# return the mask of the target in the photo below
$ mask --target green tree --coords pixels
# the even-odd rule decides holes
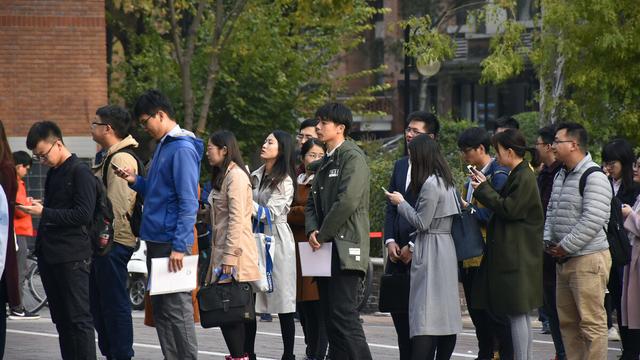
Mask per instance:
[[[287,0],[265,1],[204,1],[168,0],[159,7],[144,7],[145,1],[128,0],[127,6],[114,6],[114,13],[139,14],[136,21],[124,24],[113,15],[114,24],[127,28],[129,51],[125,51],[123,61],[113,65],[111,94],[130,102],[145,88],[157,87],[168,93],[175,103],[183,125],[201,134],[216,128],[223,127],[236,131],[247,149],[258,144],[267,131],[277,128],[292,130],[296,125],[296,118],[311,114],[316,107],[327,99],[341,95],[340,82],[329,76],[338,64],[338,57],[363,43],[365,31],[371,29],[371,17],[379,11],[372,7],[364,0],[340,1],[295,1]],[[365,92],[359,95],[359,101],[371,100]],[[369,92],[383,90],[383,86],[369,89]],[[140,23],[145,25],[133,28],[131,24]]]

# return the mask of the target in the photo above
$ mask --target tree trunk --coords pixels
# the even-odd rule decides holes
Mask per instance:
[[[551,108],[549,114],[550,123],[555,125],[558,121],[560,106],[560,100],[564,95],[564,73],[565,55],[559,55],[556,59],[556,64],[555,69],[553,75],[553,84],[551,91]]]

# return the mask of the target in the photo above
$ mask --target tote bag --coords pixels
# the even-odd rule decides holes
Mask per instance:
[[[479,256],[483,254],[484,246],[484,241],[479,223],[473,215],[474,209],[470,206],[461,210],[459,199],[456,192],[454,190],[453,195],[455,199],[458,213],[453,216],[453,220],[451,234],[455,244],[456,253],[458,261],[464,260]]]
[[[269,293],[273,292],[273,282],[272,277],[274,254],[274,246],[273,237],[264,233],[261,229],[261,224],[260,219],[264,212],[270,232],[273,235],[273,230],[271,218],[269,210],[261,205],[258,210],[256,219],[254,221],[254,236],[258,252],[258,266],[261,277],[260,279],[252,282],[251,283],[256,292],[265,292]]]

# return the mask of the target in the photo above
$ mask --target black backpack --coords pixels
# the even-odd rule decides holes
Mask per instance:
[[[139,237],[142,218],[143,203],[143,199],[140,194],[136,193],[135,203],[131,216],[127,212],[126,216],[131,228],[132,233],[135,237]],[[126,153],[132,156],[137,161],[138,173],[140,175],[144,175],[144,165],[140,159],[135,153],[131,147],[125,147],[108,156],[103,162],[102,171],[102,182],[105,188],[107,188],[107,176],[113,156],[118,153]]]
[[[96,189],[96,202],[95,207],[91,221],[88,225],[83,226],[85,229],[91,242],[94,255],[99,256],[105,255],[110,251],[114,238],[113,221],[114,217],[111,203],[107,196],[106,188],[98,178],[92,175],[91,178],[95,185]],[[87,165],[77,160],[72,166],[67,175],[67,179],[66,183],[72,186],[71,190],[72,192],[76,169],[81,166],[86,166],[88,171],[91,172]]]
[[[629,263],[631,258],[631,245],[627,233],[624,229],[623,225],[624,221],[622,214],[622,202],[616,196],[612,196],[610,216],[607,228],[605,228],[613,265],[623,266]],[[595,172],[603,172],[601,168],[596,165],[585,170],[579,181],[579,191],[581,196],[583,196],[587,178],[591,174]]]

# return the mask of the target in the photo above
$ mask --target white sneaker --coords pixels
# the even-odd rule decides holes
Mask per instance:
[[[611,341],[620,341],[620,336],[616,328],[615,327],[611,327],[608,331],[608,340]]]

